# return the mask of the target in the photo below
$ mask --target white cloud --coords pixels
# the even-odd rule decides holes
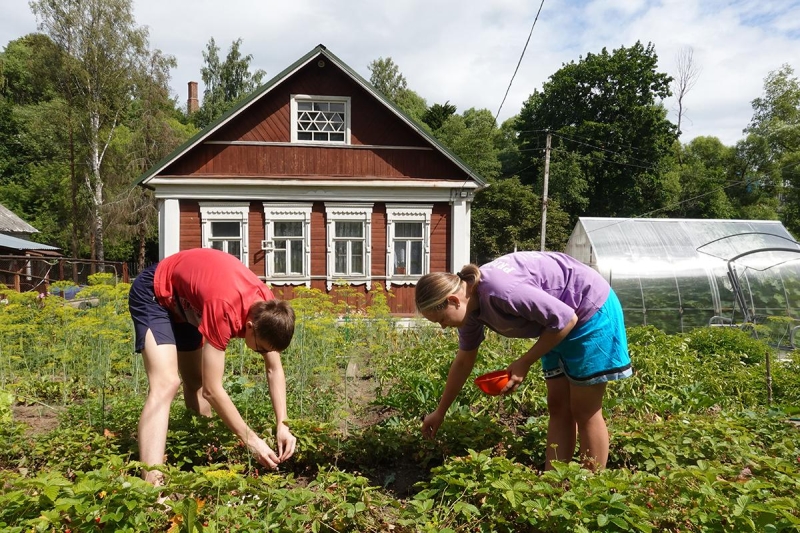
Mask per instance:
[[[330,2],[237,0],[137,0],[133,6],[138,24],[149,27],[151,46],[176,57],[179,66],[172,72],[172,86],[180,101],[185,101],[187,81],[199,81],[203,50],[212,35],[224,55],[233,40],[243,38],[242,51],[253,55],[253,68],[265,69],[269,79],[320,43],[367,79],[369,62],[380,57],[391,57],[405,76],[410,87],[431,103],[451,102],[461,111],[475,107],[497,112],[529,34],[540,2],[527,0],[405,0],[389,4],[367,0],[334,0]],[[676,75],[675,58],[682,47],[692,47],[696,65],[702,70],[696,85],[685,97],[684,142],[698,135],[716,136],[730,146],[739,140],[752,115],[751,101],[761,94],[765,76],[785,63],[800,71],[800,5],[794,0],[546,0],[499,118],[503,120],[519,111],[525,99],[563,65],[606,47],[608,51],[640,41],[654,43],[661,71]],[[27,0],[3,0],[3,15],[0,19],[0,46],[37,29]],[[676,121],[673,97],[664,103]]]

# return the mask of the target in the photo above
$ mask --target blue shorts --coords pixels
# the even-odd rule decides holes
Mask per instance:
[[[633,373],[628,350],[627,339],[621,305],[615,293],[611,290],[606,302],[587,322],[574,328],[567,337],[541,359],[545,379],[551,379],[564,376],[572,383],[576,385],[588,386],[629,377]]]
[[[157,264],[144,269],[135,279],[129,293],[129,310],[134,323],[135,335],[135,351],[140,352],[144,350],[145,337],[147,330],[151,330],[157,344],[175,344],[178,351],[192,351],[201,347],[203,339],[198,329],[194,326],[186,322],[177,322],[170,314],[168,310],[160,305],[156,300],[153,282]]]

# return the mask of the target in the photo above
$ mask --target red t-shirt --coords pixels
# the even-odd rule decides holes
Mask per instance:
[[[207,248],[198,248],[179,252],[162,260],[156,268],[154,280],[154,291],[159,304],[168,309],[175,319],[193,324],[210,344],[220,350],[224,350],[232,337],[244,337],[246,320],[251,305],[258,301],[268,301],[274,299],[273,291],[237,258],[225,252]]]

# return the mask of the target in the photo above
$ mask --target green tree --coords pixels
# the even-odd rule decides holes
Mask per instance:
[[[525,185],[516,177],[499,180],[491,180],[489,187],[478,193],[473,204],[471,249],[473,262],[483,263],[504,254],[518,250],[539,250],[541,242],[541,197],[534,192],[530,185]],[[547,250],[563,250],[570,235],[568,217],[560,208],[557,202],[549,202],[546,239]]]
[[[30,34],[10,42],[0,56],[0,93],[11,103],[15,105],[29,105],[52,99],[58,96],[57,79],[53,74],[61,62],[61,52],[47,36],[40,34]]]
[[[443,104],[434,104],[427,109],[423,116],[423,122],[429,126],[432,131],[434,132],[443,126],[447,119],[455,114],[457,109],[456,106],[451,104],[448,101]]]
[[[408,90],[406,79],[399,70],[399,66],[395,64],[391,57],[385,59],[381,57],[369,63],[368,68],[371,72],[370,83],[387,98],[392,101],[396,101],[399,94],[404,91]]]
[[[75,128],[77,152],[84,160],[80,173],[84,184],[90,195],[92,210],[92,256],[102,261],[105,257],[104,238],[104,208],[107,198],[107,179],[104,162],[117,131],[132,105],[138,74],[149,59],[147,28],[136,26],[131,0],[32,0],[30,5],[39,22],[39,29],[49,36],[64,55],[66,76],[63,89],[77,127]]]
[[[118,260],[136,259],[140,270],[148,260],[157,260],[157,205],[151,191],[138,186],[131,186],[133,180],[166,156],[176,147],[196,132],[196,128],[182,123],[183,115],[169,95],[169,69],[175,66],[175,60],[156,51],[138,75],[133,103],[125,120],[109,150],[108,159],[108,173],[114,175],[113,183],[118,184],[112,194],[116,201],[108,204],[107,214],[110,230],[107,241],[112,248],[108,257]]]
[[[498,178],[500,170],[499,152],[496,143],[498,132],[493,115],[488,109],[478,110],[471,108],[462,115],[454,114],[447,118],[441,127],[434,132],[435,137],[481,176],[487,179]]]
[[[788,228],[796,234],[800,231],[800,220],[797,206],[800,201],[800,175],[797,168],[800,157],[800,84],[791,66],[783,65],[780,69],[770,72],[765,79],[763,95],[752,101],[754,113],[750,123],[744,131],[748,137],[738,145],[741,160],[740,167],[753,177],[748,184],[750,188],[743,209],[752,214],[760,214],[766,218],[775,218],[776,212]]]
[[[45,34],[31,34],[10,42],[0,56],[0,201],[39,230],[32,238],[38,241],[57,246],[65,250],[69,249],[71,224],[64,224],[64,220],[71,220],[68,147],[68,109],[65,101],[60,95],[63,59],[61,52]]]
[[[668,212],[672,217],[687,218],[727,219],[736,217],[737,212],[728,195],[727,188],[731,180],[729,174],[735,158],[735,149],[724,146],[717,137],[697,137],[685,146],[677,146],[680,153],[676,155],[682,164],[675,167],[680,183],[680,195],[678,203]]]
[[[394,63],[391,57],[385,59],[381,57],[371,62],[368,67],[371,73],[369,82],[390,101],[421,126],[427,127],[424,118],[428,110],[427,104],[424,98],[407,87],[407,81],[400,71],[398,66]]]
[[[205,63],[201,70],[201,77],[205,87],[202,105],[193,119],[199,128],[204,128],[237,104],[241,100],[252,92],[261,84],[266,72],[260,69],[250,73],[250,65],[253,58],[252,54],[243,55],[241,51],[242,38],[233,41],[224,61],[220,60],[219,54],[220,50],[213,37],[209,41],[203,54],[203,58]]]
[[[623,47],[610,53],[605,48],[598,54],[589,53],[577,62],[566,64],[548,79],[541,91],[536,90],[524,104],[516,124],[523,171],[520,175],[524,183],[538,183],[543,174],[541,153],[543,134],[548,131],[553,134],[553,155],[568,152],[580,155],[567,164],[580,166],[580,180],[585,181],[585,196],[583,200],[562,198],[559,191],[572,190],[567,187],[559,189],[555,179],[551,180],[551,188],[560,194],[552,196],[573,208],[586,203],[585,214],[593,216],[629,216],[643,214],[675,202],[676,184],[668,182],[672,147],[677,137],[676,127],[668,121],[662,101],[670,95],[670,76],[657,71],[658,59],[652,43],[646,47],[638,42],[630,48]],[[559,165],[554,156],[550,165]],[[571,212],[573,220],[581,213]]]

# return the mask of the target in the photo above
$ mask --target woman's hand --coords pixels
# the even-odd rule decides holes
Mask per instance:
[[[509,373],[509,380],[505,387],[501,390],[501,394],[506,394],[517,391],[517,389],[526,377],[529,371],[531,364],[527,362],[524,358],[519,358],[508,366],[507,370]]]
[[[282,462],[290,458],[294,454],[296,446],[296,437],[290,432],[289,427],[284,423],[282,423],[277,426],[276,433],[276,439],[278,448],[279,462]]]
[[[257,461],[262,465],[273,469],[277,469],[280,462],[279,458],[271,448],[267,445],[265,441],[256,435],[252,435],[248,441],[247,446]]]
[[[424,417],[422,427],[422,434],[427,439],[433,439],[444,419],[444,414],[440,414],[438,410],[437,410]]]

